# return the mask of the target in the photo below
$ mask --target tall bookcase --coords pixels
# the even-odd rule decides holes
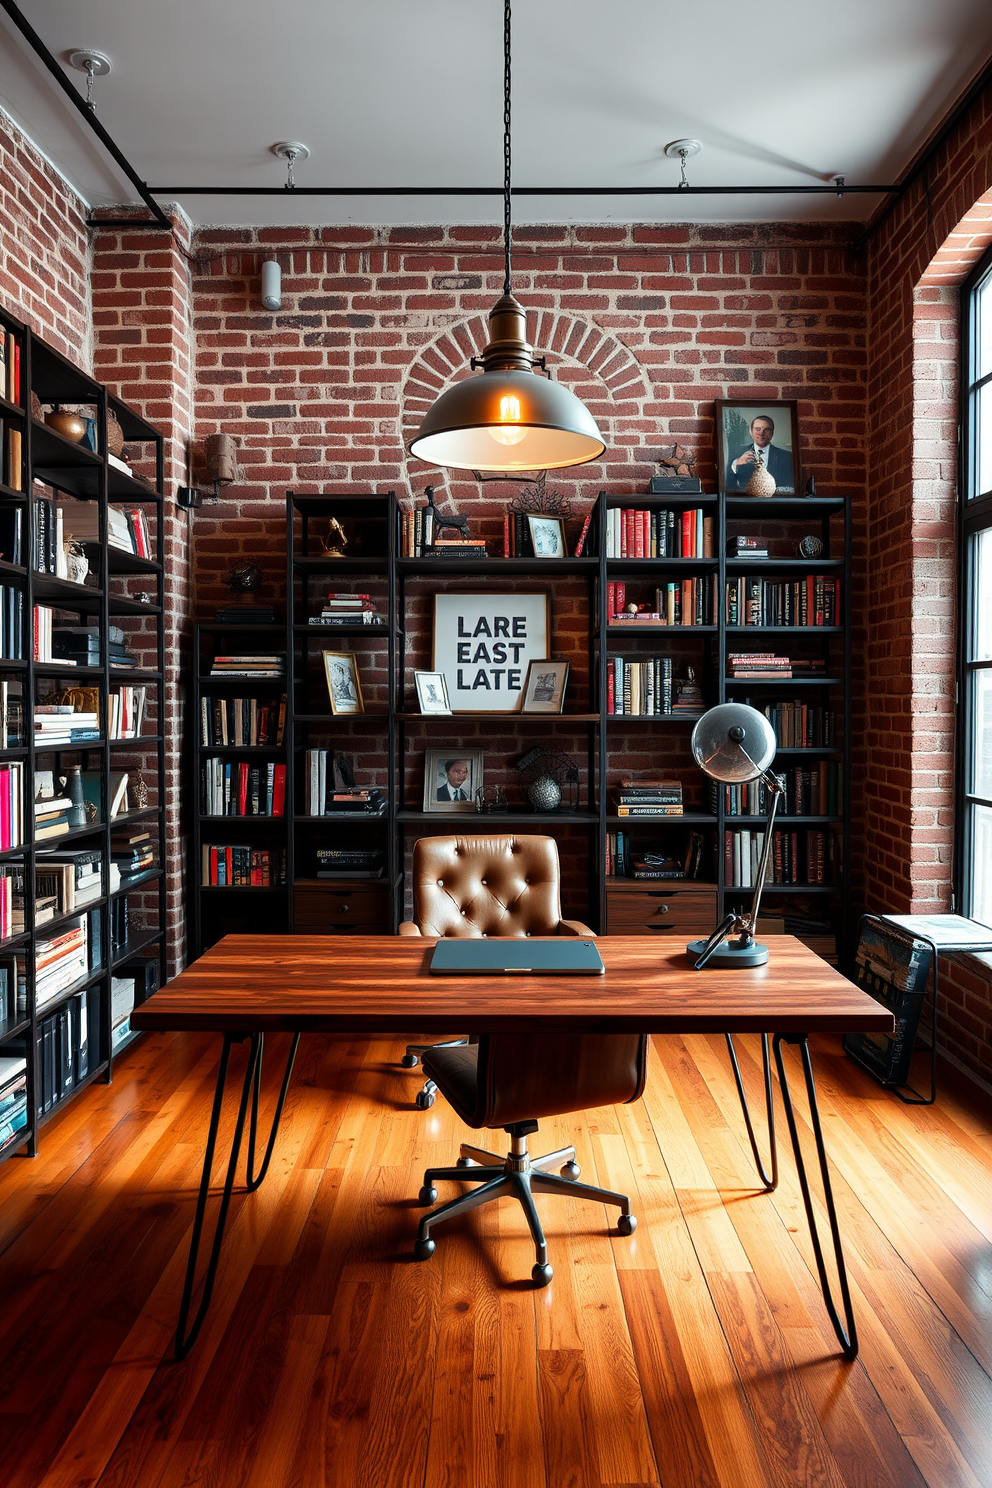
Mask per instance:
[[[20,1150],[35,1154],[41,1129],[78,1091],[97,1078],[110,1080],[115,1060],[135,1037],[120,1010],[125,980],[132,979],[139,1002],[165,978],[163,678],[164,674],[162,489],[163,453],[160,432],[11,316],[0,314],[6,365],[0,408],[4,444],[0,507],[4,543],[0,582],[12,595],[7,612],[20,618],[20,639],[10,637],[0,664],[5,710],[0,772],[18,766],[17,799],[8,792],[6,832],[18,839],[0,853],[8,920],[0,946],[0,965],[6,970],[7,1016],[0,1024],[0,1060],[25,1060],[27,1085],[26,1122],[0,1145],[0,1161]],[[38,872],[46,869],[46,855],[78,852],[96,862],[100,879],[77,909],[37,901]],[[92,806],[71,813],[85,823],[42,839],[36,836],[35,794],[51,774],[55,795],[79,765]],[[72,689],[75,711],[97,713],[96,736],[58,745],[36,735],[35,708]],[[86,662],[73,665],[68,655],[36,659],[35,610],[47,611],[44,625],[64,634],[89,629]],[[68,440],[38,417],[39,407],[75,404],[90,415],[94,448]],[[66,936],[85,949],[85,971],[55,992],[44,975]],[[149,478],[128,473],[108,457],[108,424],[118,424],[131,458],[149,471]],[[59,552],[76,528],[89,572],[71,579]],[[144,689],[140,737],[132,735],[133,715],[119,721],[125,689]],[[141,525],[147,557],[107,541],[111,520],[119,533]],[[127,838],[156,861],[136,872],[120,846]],[[128,806],[111,820],[113,797],[124,773],[129,776]],[[123,666],[111,655],[111,641],[137,661]],[[9,357],[14,356],[20,375],[11,377]]]
[[[559,839],[568,909],[602,931],[651,934],[675,940],[708,931],[729,908],[748,905],[751,889],[728,880],[727,834],[762,831],[763,815],[731,815],[723,790],[712,790],[690,756],[689,739],[698,710],[639,716],[610,714],[608,680],[615,656],[669,658],[676,683],[695,671],[703,708],[728,700],[745,701],[762,710],[785,701],[832,710],[835,730],[829,741],[782,747],[773,768],[780,772],[816,769],[821,760],[841,769],[844,792],[837,812],[779,816],[778,830],[795,836],[804,862],[805,833],[821,833],[831,882],[798,880],[768,885],[764,914],[785,919],[824,952],[847,925],[850,755],[850,509],[845,496],[814,498],[600,493],[583,556],[577,558],[411,557],[402,552],[402,509],[393,494],[287,495],[286,648],[286,815],[265,828],[286,853],[287,883],[277,889],[208,890],[200,897],[204,943],[234,926],[344,934],[393,932],[404,913],[404,874],[413,840],[426,834],[548,831]],[[489,712],[425,717],[417,705],[412,671],[430,669],[432,594],[486,590],[549,593],[552,604],[552,651],[572,662],[562,715]],[[776,583],[840,579],[837,625],[728,624],[727,585],[738,578]],[[606,557],[610,509],[701,511],[712,534],[709,557]],[[496,815],[424,811],[423,768],[427,748],[484,749],[488,777],[506,784],[510,808]],[[650,603],[657,587],[692,577],[715,584],[715,613],[696,626],[610,622],[609,587],[623,581],[630,601]],[[353,766],[357,785],[381,790],[383,813],[310,815],[306,810],[306,757],[310,748],[341,752]],[[610,834],[627,832],[635,849],[681,856],[689,831],[700,834],[704,847],[697,877],[653,882],[607,873]],[[579,776],[573,810],[547,813],[531,810],[516,763],[534,747],[567,755]],[[614,793],[623,775],[679,777],[685,805],[679,817],[635,819],[618,815]],[[352,653],[362,685],[363,712],[332,714],[321,657],[323,651]],[[747,679],[731,676],[729,653],[770,651],[824,663],[817,675]],[[381,880],[315,877],[320,850],[379,850],[385,868]],[[371,595],[382,624],[313,624],[328,591]],[[727,546],[749,533],[767,544],[768,558],[739,559]],[[327,552],[331,517],[351,536],[344,555]],[[231,908],[221,920],[205,907],[212,896]],[[802,537],[816,538],[820,552],[798,554]],[[272,647],[278,631],[256,636],[257,650]],[[254,649],[247,628],[238,627],[242,651]],[[490,554],[502,547],[501,535],[491,535]]]

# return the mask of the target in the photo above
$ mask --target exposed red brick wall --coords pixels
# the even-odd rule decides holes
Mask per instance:
[[[92,330],[89,285],[89,246],[84,203],[9,119],[0,112],[0,295],[7,309],[81,367],[91,370]]]

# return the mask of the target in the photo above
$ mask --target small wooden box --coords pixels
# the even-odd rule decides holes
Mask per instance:
[[[302,934],[353,935],[388,935],[390,931],[387,886],[385,882],[303,879],[294,884],[294,932]]]
[[[672,935],[680,938],[709,935],[716,925],[717,907],[716,885],[702,884],[692,880],[648,881],[621,880],[607,885],[607,934],[618,935],[654,934],[661,936]]]

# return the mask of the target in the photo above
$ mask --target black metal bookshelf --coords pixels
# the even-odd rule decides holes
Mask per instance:
[[[136,982],[138,1001],[165,978],[165,835],[164,650],[163,441],[159,431],[14,318],[0,312],[7,350],[19,346],[19,400],[0,399],[6,476],[11,429],[20,437],[20,487],[0,484],[0,511],[20,510],[21,563],[0,563],[0,582],[17,586],[22,621],[21,656],[0,659],[0,679],[20,683],[20,742],[0,751],[0,764],[23,762],[22,841],[0,855],[0,864],[22,870],[24,931],[0,940],[0,960],[9,968],[12,1016],[0,1024],[0,1055],[26,1056],[28,1123],[0,1147],[0,1161],[18,1151],[36,1154],[40,1128],[95,1078],[111,1079],[115,1059],[135,1037],[113,1014],[112,977],[139,957],[155,961],[153,974]],[[82,582],[40,571],[37,541],[37,496],[67,499],[65,537],[74,503],[97,504],[97,538],[84,541],[89,570]],[[51,770],[56,781],[73,764],[98,777],[102,806],[97,821],[35,841],[34,799],[38,772]],[[44,867],[44,852],[89,847],[100,852],[101,892],[78,909],[36,922],[36,869]],[[41,1032],[82,993],[85,999],[89,1067],[42,1110],[40,1099]],[[100,738],[53,746],[36,737],[34,707],[53,691],[82,686],[96,690]],[[38,1006],[35,981],[38,943],[85,917],[88,971]],[[66,624],[93,624],[100,639],[100,666],[72,666],[67,660],[35,661],[33,618],[36,605],[48,606]],[[149,824],[158,851],[155,868],[111,886],[111,831],[140,822]],[[66,439],[36,416],[31,394],[43,405],[70,404],[94,410],[98,453]],[[108,544],[108,506],[119,503],[144,511],[153,555],[140,558]],[[108,738],[110,695],[124,683],[146,687],[146,731],[137,737]],[[107,456],[108,414],[118,422],[125,441],[155,466],[154,485],[113,466]],[[109,814],[111,773],[129,767],[129,776],[140,770],[150,802],[112,821]],[[110,623],[121,626],[151,665],[121,668],[113,664],[108,643]],[[141,895],[128,941],[117,945],[110,934],[120,901]],[[23,963],[23,1011],[19,1011],[15,957]],[[128,633],[128,620],[144,621],[140,633]],[[143,596],[133,592],[133,580],[142,585]]]

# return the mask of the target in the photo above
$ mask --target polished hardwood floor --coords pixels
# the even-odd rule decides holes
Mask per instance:
[[[430,1263],[411,1259],[423,1167],[452,1161],[467,1132],[442,1101],[425,1114],[411,1107],[420,1074],[397,1069],[398,1041],[305,1036],[272,1171],[257,1196],[236,1195],[213,1308],[190,1359],[172,1363],[171,1345],[220,1041],[200,1034],[153,1034],[127,1053],[110,1087],[93,1087],[44,1130],[41,1158],[10,1160],[0,1172],[0,1477],[6,1488],[316,1488],[320,1484],[386,1488],[637,1488],[924,1488],[992,1484],[992,1120],[948,1077],[937,1108],[909,1109],[882,1091],[821,1036],[813,1048],[862,1344],[859,1360],[844,1364],[820,1301],[791,1153],[784,1147],[779,1193],[758,1194],[722,1038],[690,1035],[655,1040],[643,1102],[543,1123],[534,1152],[575,1141],[586,1178],[631,1193],[640,1224],[629,1240],[609,1233],[604,1208],[552,1197],[540,1201],[556,1276],[547,1290],[531,1289],[532,1250],[519,1207],[509,1202],[478,1211],[442,1231]],[[267,1109],[273,1105],[285,1038],[271,1039],[266,1071]],[[757,1039],[739,1039],[746,1081],[758,1099]]]

